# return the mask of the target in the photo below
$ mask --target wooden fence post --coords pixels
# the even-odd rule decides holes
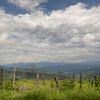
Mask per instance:
[[[3,69],[1,67],[0,72],[0,86],[2,89],[3,81]]]
[[[39,78],[39,73],[36,73],[36,77],[38,87],[39,86],[39,82],[40,76]]]
[[[73,74],[72,82],[74,83],[75,79],[75,74]]]
[[[56,85],[57,89],[59,87],[59,83],[57,79],[57,77],[54,78]]]
[[[88,77],[88,83],[89,81],[88,87],[92,86],[91,85],[91,79],[92,78]]]
[[[14,67],[13,74],[13,88],[15,86],[16,76],[16,67]]]
[[[42,81],[44,86],[46,86],[43,76],[43,74],[41,75],[41,79]]]
[[[92,88],[93,86],[93,84],[94,82],[92,78],[91,83]]]
[[[95,83],[95,87],[98,87],[97,76],[94,76]]]
[[[80,73],[80,90],[82,87],[82,73]]]

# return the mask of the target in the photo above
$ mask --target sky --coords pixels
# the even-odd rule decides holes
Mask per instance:
[[[58,62],[75,63],[79,62],[96,61],[100,61],[100,0],[0,0],[0,64],[16,63],[23,62]]]

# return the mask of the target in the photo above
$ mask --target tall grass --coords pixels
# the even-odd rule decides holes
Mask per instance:
[[[84,90],[77,90],[73,89],[75,90],[70,90],[62,91],[54,89],[50,89],[40,88],[41,89],[37,89],[32,91],[33,90],[26,92],[22,92],[10,91],[4,90],[0,91],[0,100],[100,100],[100,95],[99,91],[94,89]]]
[[[46,87],[42,86],[36,87],[38,86],[32,86],[32,88],[31,90],[25,91],[20,91],[10,90],[6,90],[4,89],[0,90],[0,100],[100,100],[100,91],[98,89],[94,88],[88,88],[88,83],[86,88],[86,82],[84,86],[82,89],[80,89],[78,88],[78,84],[76,84],[76,87],[71,89],[67,89],[63,90],[59,88],[52,88],[49,86]],[[33,84],[31,82],[27,83],[26,81],[26,85],[27,87],[29,83],[29,88],[31,83],[31,85]],[[22,82],[17,83],[22,85]],[[48,81],[46,82],[50,84],[50,81]]]

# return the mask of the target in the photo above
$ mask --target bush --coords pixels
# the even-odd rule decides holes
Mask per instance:
[[[14,89],[12,85],[12,81],[8,80],[3,83],[3,88],[7,90],[13,90]]]
[[[75,85],[73,81],[66,80],[62,80],[61,83],[61,87],[63,90],[66,89],[64,90],[68,89],[72,89],[76,86]]]
[[[51,81],[50,87],[53,88],[55,87],[55,83],[54,85],[53,81]]]

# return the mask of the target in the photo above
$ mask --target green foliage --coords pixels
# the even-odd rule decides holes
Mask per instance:
[[[48,98],[47,92],[43,89],[42,90],[40,89],[41,90],[36,90],[33,92],[26,94],[25,98],[24,96],[25,100],[33,100],[31,99],[36,100],[47,100]]]
[[[37,89],[32,91],[24,92],[7,91],[0,91],[0,100],[100,100],[100,94],[97,90],[93,89],[83,90],[79,91],[81,90],[72,89],[74,90],[69,89],[71,90],[62,91],[62,92],[56,89],[55,90],[53,89],[48,89],[40,88],[42,89]]]
[[[14,89],[12,85],[12,81],[8,80],[3,83],[3,88],[6,90],[13,90]]]
[[[33,79],[32,81],[24,81],[20,80],[22,81],[17,81],[16,84],[18,84],[19,87],[23,85],[25,85],[27,87],[31,87],[30,90],[19,91],[13,90],[12,83],[11,81],[5,81],[3,85],[4,87],[4,89],[0,90],[0,100],[100,100],[100,92],[97,88],[93,87],[88,87],[88,81],[84,81],[83,88],[81,89],[80,90],[79,85],[78,81],[75,80],[74,82],[70,80],[71,81],[67,80],[64,80],[60,81],[59,79],[59,84],[62,89],[62,90],[58,88],[56,88],[56,85],[54,81],[46,80],[46,87],[42,86],[41,88],[41,85],[37,87],[38,86],[34,85]],[[53,85],[51,86],[51,83]],[[53,87],[54,88],[50,88],[52,87]],[[98,80],[97,82],[99,82]],[[98,79],[99,81],[99,78]],[[99,85],[98,86],[99,88]]]
[[[50,87],[53,88],[55,87],[55,85],[53,81],[51,81]]]
[[[100,87],[100,77],[98,77],[95,81],[95,85],[96,87]]]
[[[71,80],[62,80],[61,83],[61,88],[64,90],[69,89],[73,89],[75,86],[74,82]]]
[[[1,84],[0,87],[1,90],[3,88]]]

